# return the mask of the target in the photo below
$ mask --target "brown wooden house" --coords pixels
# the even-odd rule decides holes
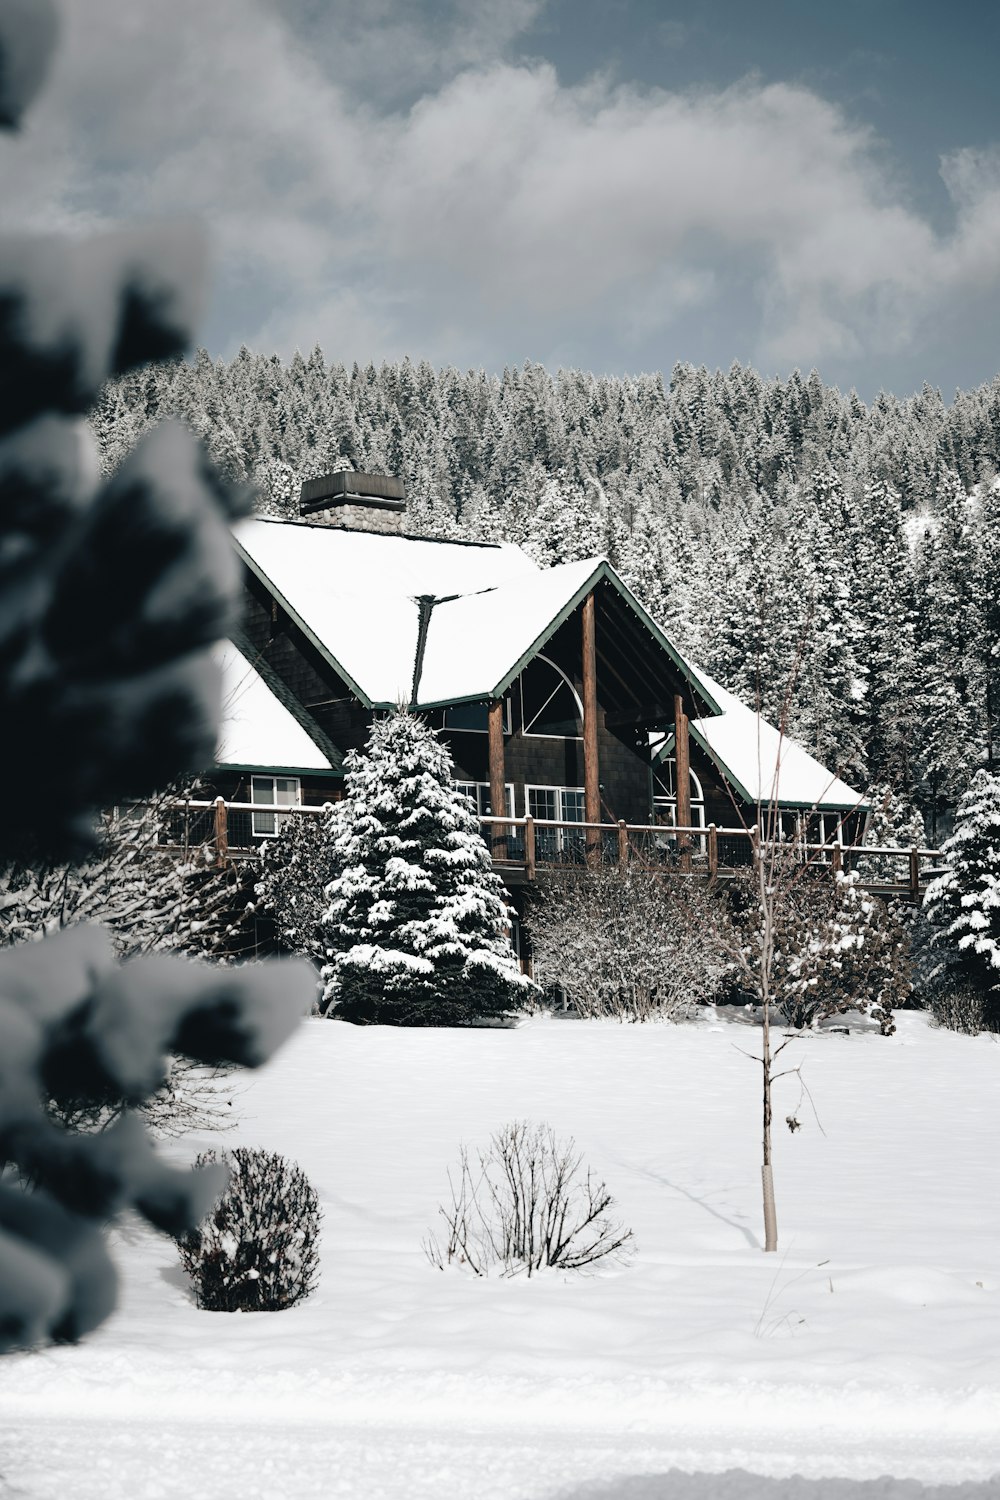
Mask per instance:
[[[251,681],[273,731],[282,714],[286,737],[255,735],[248,714],[241,729],[239,754],[220,755],[212,789],[227,799],[255,805],[246,831],[256,840],[273,832],[288,805],[319,805],[340,795],[344,753],[364,744],[373,716],[404,702],[423,714],[447,739],[457,779],[482,813],[533,819],[540,859],[571,855],[581,844],[572,824],[634,825],[653,837],[651,829],[728,827],[756,821],[758,800],[777,803],[788,817],[811,817],[827,838],[856,833],[863,800],[798,747],[765,724],[681,655],[604,558],[595,558],[542,570],[517,546],[412,537],[404,533],[405,503],[399,482],[379,476],[341,474],[304,486],[302,520],[244,520],[234,530],[246,577],[248,605],[227,699]],[[499,830],[494,852],[512,888],[522,877],[522,828]]]

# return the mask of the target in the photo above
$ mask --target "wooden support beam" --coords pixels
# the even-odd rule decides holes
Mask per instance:
[[[536,845],[534,819],[532,815],[526,814],[524,825],[525,877],[530,883],[536,879]]]
[[[504,704],[502,699],[490,701],[488,708],[488,756],[491,812],[494,818],[502,817],[507,813],[504,732]],[[490,844],[494,861],[505,859],[507,851],[507,825],[492,822]]]
[[[680,694],[674,696],[676,821],[679,828],[685,829],[691,826],[690,772],[690,760],[688,726],[688,718],[684,711],[682,698]],[[678,837],[681,868],[686,871],[690,869],[690,836],[683,832]]]
[[[716,877],[718,870],[718,834],[717,827],[714,823],[709,825],[707,842],[709,875],[712,880]]]
[[[582,659],[585,821],[589,823],[600,823],[600,787],[597,709],[596,615],[594,594],[592,590],[584,600],[582,614]],[[587,864],[596,864],[600,856],[600,836],[588,831],[587,842]]]
[[[917,847],[912,847],[909,854],[909,878],[910,892],[915,901],[919,899],[920,877],[920,856]]]
[[[215,799],[214,810],[214,841],[217,866],[223,867],[227,864],[229,847],[228,836],[228,812],[226,803],[223,797],[219,796]]]
[[[618,853],[619,873],[623,875],[627,874],[629,862],[629,839],[627,825],[624,820],[618,820]]]

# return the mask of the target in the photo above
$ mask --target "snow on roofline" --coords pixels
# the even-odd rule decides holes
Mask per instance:
[[[282,774],[330,773],[336,769],[293,715],[275,695],[252,664],[231,641],[223,641],[213,647],[212,655],[222,672],[222,712],[214,763],[219,767],[244,771],[266,771]]]
[[[746,802],[798,809],[828,810],[841,812],[866,811],[871,805],[858,793],[807,752],[795,739],[779,730],[699,669],[700,674],[721,706],[720,717],[691,720],[690,734]],[[669,753],[674,743],[670,734],[657,753],[658,759]]]

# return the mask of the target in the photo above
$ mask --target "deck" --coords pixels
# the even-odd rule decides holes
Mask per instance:
[[[668,871],[723,882],[752,865],[755,847],[770,848],[754,826],[687,826],[545,820],[528,816],[519,818],[484,817],[479,820],[496,869],[509,886],[532,884],[544,872],[598,864],[663,873]],[[220,799],[212,801],[190,800],[173,804],[169,810],[169,846],[181,850],[213,846],[218,863],[253,857],[261,843],[274,834],[283,819],[292,816],[322,816],[324,807],[297,806],[286,809]],[[854,873],[872,894],[900,896],[916,903],[928,885],[943,870],[939,849],[871,846],[796,841],[783,844],[801,864],[831,872]]]

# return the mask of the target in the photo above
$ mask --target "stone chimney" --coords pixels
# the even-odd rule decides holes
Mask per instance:
[[[301,516],[310,518],[313,522],[337,528],[385,534],[401,533],[406,504],[403,480],[395,477],[349,471],[343,471],[303,482],[300,495],[299,510]]]

